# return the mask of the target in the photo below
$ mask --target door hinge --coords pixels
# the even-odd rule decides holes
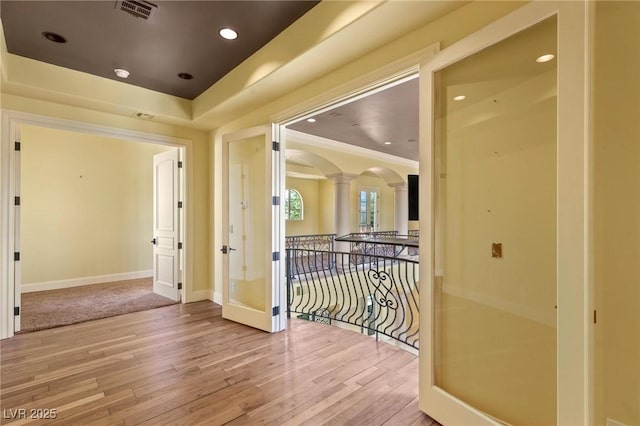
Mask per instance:
[[[14,307],[14,316],[19,316],[20,314],[20,307],[18,306],[19,307]]]
[[[14,205],[16,206],[20,206],[20,202],[21,202],[20,196],[16,196],[15,198],[14,196]]]
[[[21,142],[16,141],[14,147],[15,151],[20,151],[21,149]]]
[[[276,306],[272,308],[272,316],[278,316],[280,313],[280,307],[278,306]]]
[[[181,290],[182,288],[182,284],[180,281],[178,284],[178,290]]]
[[[596,324],[597,322],[597,310],[594,310],[593,313],[593,323]]]
[[[14,252],[14,261],[20,261],[20,252]]]
[[[280,196],[273,196],[272,199],[272,205],[277,206],[275,205],[280,205]]]
[[[280,252],[273,252],[272,255],[272,261],[279,261],[280,259]]]
[[[183,207],[183,203],[184,202],[180,201],[178,203],[178,208],[182,208]]]
[[[272,144],[272,150],[275,151],[280,151],[280,143],[276,141],[273,141]]]
[[[178,248],[179,250],[183,248],[183,243],[181,242],[178,243]]]
[[[182,168],[183,167],[183,163],[182,161],[178,161],[177,166],[178,168]]]

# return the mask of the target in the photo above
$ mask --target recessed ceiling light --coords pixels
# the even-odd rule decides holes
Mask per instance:
[[[317,120],[314,118],[308,118],[306,121],[310,123],[315,123]]]
[[[42,35],[49,40],[53,42],[60,43],[66,43],[66,39],[62,36],[56,33],[50,32],[43,32]]]
[[[220,36],[228,40],[232,40],[237,39],[238,35],[236,31],[230,28],[223,28],[219,30],[219,32]]]
[[[387,141],[383,143],[386,145],[390,145],[393,143],[389,141]]]
[[[114,69],[115,74],[120,78],[126,79],[130,74],[127,70],[123,69]]]
[[[188,73],[180,73],[179,72],[178,77],[185,80],[189,80],[193,79],[193,75],[192,75]]]
[[[536,62],[541,63],[543,63],[551,61],[555,56],[552,54],[546,54],[541,56],[536,59]]]
[[[458,101],[460,101],[466,99],[466,96],[464,95],[458,95],[453,98],[453,100]]]

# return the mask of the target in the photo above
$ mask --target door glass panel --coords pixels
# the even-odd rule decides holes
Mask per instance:
[[[256,309],[265,312],[265,281],[269,276],[270,271],[264,271],[267,257],[265,235],[266,224],[265,205],[265,188],[266,158],[264,136],[229,142],[229,177],[228,181],[229,207],[228,217],[229,225],[229,252],[228,256],[229,268],[229,303]]]
[[[378,195],[377,191],[371,190],[360,190],[359,205],[360,210],[359,219],[359,232],[373,232],[377,230],[378,222],[378,210],[377,201]]]
[[[376,202],[377,198],[377,194],[376,192],[372,192],[370,193],[369,214],[369,225],[372,231],[375,231],[377,226],[376,216],[377,212],[377,206]]]
[[[435,330],[435,367],[436,385],[465,402],[506,423],[522,425],[552,425],[556,420],[556,57],[545,63],[535,60],[545,54],[556,55],[556,20],[554,16],[436,73],[435,136],[436,224]]]
[[[360,191],[360,211],[359,232],[367,232],[367,191]]]

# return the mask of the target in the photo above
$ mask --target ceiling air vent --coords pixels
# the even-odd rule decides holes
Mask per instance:
[[[153,13],[157,10],[157,5],[147,1],[143,0],[118,0],[116,3],[116,9],[126,12],[138,18],[142,18],[146,20],[150,18]]]

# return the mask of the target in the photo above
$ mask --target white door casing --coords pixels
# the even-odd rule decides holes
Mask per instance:
[[[154,228],[153,245],[153,289],[155,293],[177,301],[180,301],[180,262],[179,249],[180,237],[179,204],[179,170],[178,166],[179,151],[176,147],[166,152],[154,155],[153,164],[154,169],[153,178],[153,197],[154,203],[153,224]]]

